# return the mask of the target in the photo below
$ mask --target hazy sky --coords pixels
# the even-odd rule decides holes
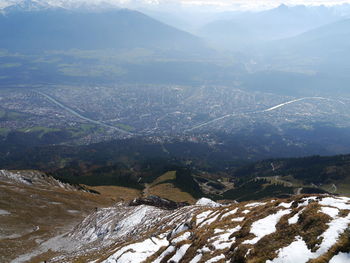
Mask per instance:
[[[43,2],[47,2],[53,5],[75,5],[82,2],[90,4],[97,4],[106,3],[114,5],[130,7],[144,6],[155,7],[168,6],[172,6],[193,7],[223,9],[264,9],[273,7],[277,6],[281,4],[294,5],[302,5],[300,4],[309,5],[333,5],[345,3],[350,3],[350,0],[33,0],[31,1]],[[23,0],[0,0],[0,7],[3,6],[20,1],[25,1]]]

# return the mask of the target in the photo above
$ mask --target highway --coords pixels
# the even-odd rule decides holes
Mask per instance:
[[[48,100],[53,103],[72,114],[79,118],[94,124],[102,126],[108,128],[114,129],[121,133],[131,135],[135,135],[135,134],[128,131],[126,131],[118,127],[107,124],[100,121],[94,120],[84,116],[70,108],[61,103],[49,95],[40,91],[33,91],[36,93],[44,97]]]

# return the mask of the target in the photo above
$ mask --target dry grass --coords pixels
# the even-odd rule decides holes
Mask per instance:
[[[192,204],[196,202],[196,198],[195,200],[189,193],[181,191],[180,189],[175,187],[173,184],[169,183],[164,183],[166,184],[159,184],[154,186],[149,189],[149,194],[154,195],[161,196],[159,197],[165,198],[178,202],[188,202]]]
[[[12,214],[0,217],[0,234],[5,236],[0,243],[0,262],[8,262],[14,259],[18,256],[29,252],[38,246],[38,242],[45,240],[69,230],[97,207],[106,207],[115,203],[109,197],[78,191],[65,190],[61,188],[55,187],[29,186],[21,184],[16,185],[0,182],[0,208],[8,211]],[[39,254],[38,259],[33,259],[33,262],[43,262],[46,258],[42,258]]]
[[[133,199],[138,197],[142,194],[140,190],[125,187],[115,186],[89,186],[86,188],[94,190],[100,193],[102,196],[111,198],[115,201],[133,200]]]
[[[301,214],[299,218],[298,224],[299,230],[299,234],[303,239],[307,245],[310,250],[314,252],[315,248],[323,241],[319,237],[328,227],[327,223],[332,219],[328,215],[319,212],[320,206],[316,203],[311,203]]]
[[[152,182],[151,186],[154,186],[163,182],[166,182],[167,181],[176,179],[176,171],[169,171],[165,173],[157,178]]]

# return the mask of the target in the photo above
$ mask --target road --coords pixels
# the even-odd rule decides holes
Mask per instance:
[[[258,111],[248,112],[238,113],[228,114],[214,119],[185,130],[184,132],[188,132],[206,126],[210,124],[226,118],[242,115],[248,115],[262,113],[270,112],[279,108],[286,106],[286,105],[298,102],[305,100],[329,100],[334,101],[332,99],[321,97],[304,97],[302,98],[296,99],[285,102],[266,109]],[[338,102],[343,103],[343,102],[336,100],[334,100]]]
[[[33,91],[36,93],[44,97],[48,100],[53,103],[72,114],[79,118],[94,124],[102,126],[108,128],[114,129],[121,133],[131,135],[135,135],[135,134],[128,131],[126,131],[118,127],[114,126],[95,120],[89,118],[84,116],[70,108],[64,105],[49,95],[40,91]]]

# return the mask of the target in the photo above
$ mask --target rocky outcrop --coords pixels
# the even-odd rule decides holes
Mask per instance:
[[[151,195],[146,197],[137,198],[133,200],[129,203],[130,206],[134,206],[145,205],[157,207],[163,209],[172,210],[180,208],[189,205],[189,203],[185,202],[175,202],[171,200],[159,197],[160,196]]]

